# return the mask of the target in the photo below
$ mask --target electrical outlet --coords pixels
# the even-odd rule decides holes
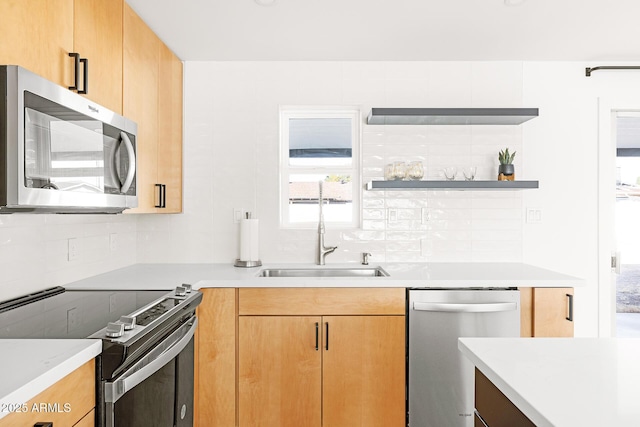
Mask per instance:
[[[388,223],[398,222],[398,213],[396,209],[388,209],[388,219],[387,217]]]
[[[246,217],[246,212],[247,214],[248,210],[244,208],[234,208],[233,211],[233,217],[234,223],[240,223],[241,219]]]
[[[109,312],[111,313],[117,310],[117,294],[111,294],[109,297]]]
[[[542,210],[538,208],[527,208],[526,211],[526,223],[534,224],[538,224],[542,222]]]
[[[421,209],[421,223],[424,224],[425,224],[431,220],[431,214],[429,209],[425,207],[424,207],[422,208]]]
[[[78,257],[78,243],[76,238],[72,238],[68,239],[68,261],[73,261],[77,259]]]
[[[109,237],[109,243],[110,251],[113,252],[117,251],[118,246],[117,235],[116,233],[111,233]]]
[[[73,331],[77,328],[79,322],[78,315],[78,309],[74,307],[74,308],[68,310],[67,313],[67,332],[69,333]]]

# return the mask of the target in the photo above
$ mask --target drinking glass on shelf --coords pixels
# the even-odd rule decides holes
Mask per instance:
[[[422,162],[418,161],[410,162],[407,168],[407,178],[410,180],[418,180],[422,179],[424,175],[424,171],[423,167]]]
[[[384,170],[384,179],[387,180],[395,180],[394,169],[394,163],[390,163],[385,165]]]
[[[447,167],[443,169],[443,173],[445,178],[447,181],[451,181],[455,180],[457,173],[457,168],[455,167]]]
[[[401,180],[405,179],[406,175],[406,163],[404,162],[394,162],[393,167],[393,179],[397,180]]]
[[[463,172],[464,179],[467,181],[472,181],[474,180],[476,175],[477,167],[473,166],[464,169]]]

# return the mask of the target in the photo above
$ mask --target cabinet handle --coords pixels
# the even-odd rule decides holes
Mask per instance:
[[[566,295],[568,298],[568,311],[569,313],[567,318],[566,316],[566,320],[571,321],[573,321],[573,295],[571,294],[566,294]]]
[[[78,94],[88,94],[88,72],[89,74],[88,65],[88,59],[86,58],[82,58],[78,61],[83,64],[83,88],[82,90],[78,90]],[[76,80],[76,84],[77,86],[77,82]]]
[[[155,186],[158,190],[158,204],[154,205],[155,208],[160,208],[164,207],[162,205],[162,184],[155,184]]]
[[[38,423],[34,424],[34,427],[54,427],[53,423],[51,422],[36,422]]]
[[[154,184],[156,185],[154,186],[158,188],[158,204],[154,205],[155,208],[166,208],[166,185],[162,184]]]
[[[68,56],[74,58],[74,85],[67,88],[70,90],[78,90],[79,82],[80,57],[79,53],[72,52],[68,53]]]
[[[329,349],[329,323],[327,322],[325,322],[326,333],[325,346],[326,351],[330,350]]]
[[[315,350],[318,351],[319,349],[319,322],[316,322],[315,325]]]

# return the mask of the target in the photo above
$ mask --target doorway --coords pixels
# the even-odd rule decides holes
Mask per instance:
[[[615,184],[616,188],[615,208],[616,260],[618,266],[615,270],[616,308],[615,330],[618,337],[640,337],[640,113],[624,111],[618,111],[615,116],[616,170]]]
[[[640,247],[633,239],[640,241],[640,227],[636,226],[640,205],[640,165],[634,157],[640,158],[640,141],[632,143],[626,133],[640,121],[640,98],[619,97],[615,99],[599,98],[598,103],[598,224],[598,337],[627,336],[636,332],[640,335],[640,320],[633,311],[637,304],[640,313],[640,298],[636,298],[634,294],[640,294]],[[619,259],[619,268],[613,268],[612,263],[615,257]],[[618,157],[618,133],[620,133],[620,148],[623,149]],[[618,276],[620,276],[620,292],[618,292]],[[638,191],[637,197],[635,191],[636,187]],[[620,308],[618,303],[620,297]]]

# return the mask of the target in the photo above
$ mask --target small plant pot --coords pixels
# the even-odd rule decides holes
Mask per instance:
[[[513,164],[500,164],[499,167],[498,172],[499,172],[498,176],[498,180],[501,181],[514,181],[515,179],[515,168]]]

